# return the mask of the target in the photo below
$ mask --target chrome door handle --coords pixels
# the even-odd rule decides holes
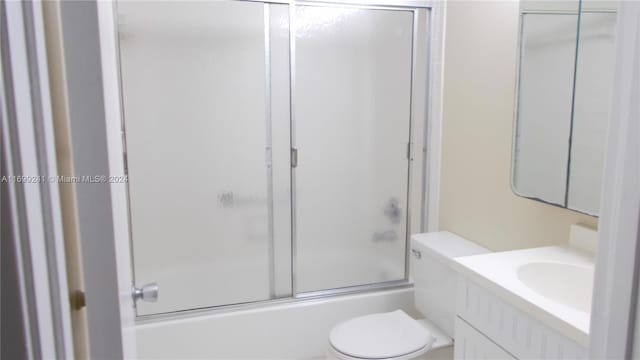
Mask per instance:
[[[132,287],[132,296],[135,303],[139,300],[143,300],[149,302],[157,302],[159,294],[159,288],[158,283],[154,282],[145,285],[140,288]]]

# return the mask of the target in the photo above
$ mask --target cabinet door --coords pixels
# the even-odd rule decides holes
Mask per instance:
[[[506,351],[458,317],[456,316],[455,329],[454,359],[467,359],[471,360],[482,359],[517,359]]]

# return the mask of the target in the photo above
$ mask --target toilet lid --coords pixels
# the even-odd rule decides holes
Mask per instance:
[[[433,344],[435,338],[421,325],[400,309],[392,312],[368,315],[352,319],[335,326],[330,333],[330,342],[333,347],[340,352],[354,357],[374,359],[390,358],[410,354]]]

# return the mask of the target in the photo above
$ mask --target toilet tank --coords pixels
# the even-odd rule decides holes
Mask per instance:
[[[415,305],[418,311],[452,338],[455,316],[457,280],[458,274],[450,267],[453,258],[488,253],[490,251],[455,234],[446,231],[412,235],[411,240],[411,274],[414,282],[415,292]]]

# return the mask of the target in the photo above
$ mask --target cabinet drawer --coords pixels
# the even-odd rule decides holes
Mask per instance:
[[[516,359],[499,346],[458,317],[456,317],[455,327],[454,358],[461,360],[470,359],[468,360],[485,359]]]

